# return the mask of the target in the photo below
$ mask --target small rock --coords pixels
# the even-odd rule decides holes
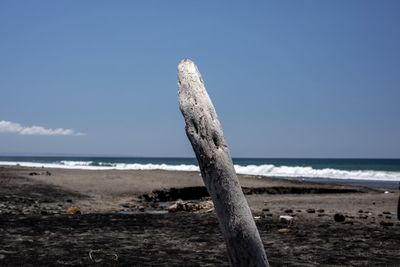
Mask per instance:
[[[271,211],[270,210],[269,208],[263,208],[262,211],[267,212]]]
[[[386,219],[392,219],[392,217],[390,216],[385,216]]]
[[[71,203],[73,202],[72,199],[67,199],[66,202]]]
[[[299,209],[297,210],[296,211],[300,213],[301,212],[303,212]]]
[[[364,211],[360,209],[358,212],[361,213],[365,212]]]
[[[48,212],[46,210],[42,210],[41,213],[41,215],[46,216],[44,215],[48,215]]]
[[[267,214],[266,215],[266,216],[271,217],[274,215],[270,213],[269,213]]]
[[[373,205],[376,205],[376,202],[372,202]]]
[[[346,221],[342,223],[345,224],[354,225],[354,222],[352,221]]]
[[[367,219],[368,217],[368,215],[360,215],[359,218],[362,219]]]
[[[395,224],[392,222],[382,221],[381,220],[380,225],[385,226],[392,226]]]
[[[284,211],[287,213],[293,213],[293,210],[292,209],[288,209]]]
[[[282,215],[280,216],[279,217],[279,222],[284,223],[290,224],[292,223],[294,218],[291,216],[286,215]]]
[[[283,229],[279,229],[278,232],[281,233],[286,233],[290,232],[290,229],[286,228],[281,228]]]
[[[340,213],[336,213],[334,216],[334,220],[337,222],[343,222],[345,221],[345,217],[344,215]]]
[[[77,207],[70,207],[67,209],[67,213],[72,215],[81,214],[81,212],[79,208]]]
[[[381,213],[386,214],[390,214],[392,213],[388,211],[384,211]]]
[[[323,210],[325,209],[318,209],[317,212],[322,213],[326,212]]]
[[[310,209],[312,208],[308,209],[305,211],[308,213],[315,213],[315,209]]]
[[[139,208],[139,211],[144,212],[145,211],[145,207],[143,206],[139,206],[138,210]]]
[[[151,207],[156,209],[160,207],[159,203],[151,203]]]

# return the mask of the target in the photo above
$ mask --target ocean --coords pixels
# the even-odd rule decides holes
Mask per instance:
[[[310,159],[280,158],[233,158],[236,173],[270,177],[291,178],[315,181],[337,181],[342,183],[363,184],[367,182],[383,183],[387,186],[392,187],[397,187],[400,181],[400,159],[318,159],[314,158]],[[182,171],[198,171],[198,166],[195,158],[146,157],[64,157],[0,156],[0,165],[17,165],[31,167],[43,167],[52,168],[105,170],[109,169],[128,170],[153,170],[157,169],[161,170]]]

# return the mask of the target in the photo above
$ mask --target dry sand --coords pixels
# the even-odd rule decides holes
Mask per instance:
[[[0,167],[0,266],[92,265],[149,266],[223,266],[228,264],[223,241],[214,212],[185,212],[169,213],[164,209],[177,198],[171,194],[170,188],[193,188],[202,192],[203,182],[198,173],[165,171],[123,171],[115,170],[101,171],[27,168],[15,167]],[[247,176],[240,176],[240,181],[254,215],[268,255],[271,266],[318,266],[322,265],[353,266],[398,266],[400,262],[400,225],[397,219],[398,192],[394,191],[385,194],[383,190],[328,184],[322,184]],[[294,216],[294,221],[290,225],[279,221],[280,214]],[[155,189],[171,198],[165,203],[154,200],[161,195],[152,193]],[[66,210],[72,207],[78,207],[81,214],[69,215]],[[334,217],[337,212],[345,216],[345,222],[335,222]],[[181,190],[178,197],[191,198]],[[143,195],[153,197],[149,203]]]

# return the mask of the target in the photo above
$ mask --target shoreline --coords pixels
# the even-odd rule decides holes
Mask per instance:
[[[272,179],[294,181],[298,181],[314,183],[333,184],[341,185],[360,186],[378,189],[385,189],[394,191],[400,188],[400,180],[390,180],[368,179],[338,178],[316,177],[305,177],[297,176],[299,177],[286,176],[272,176],[256,174],[249,174],[237,173],[238,176],[245,176],[256,177],[260,179]],[[123,169],[111,167],[93,166],[58,166],[56,167],[40,163],[30,163],[26,166],[18,164],[4,164],[0,161],[0,167],[11,168],[22,168],[45,169],[55,170],[59,169],[64,170],[95,171],[105,171],[103,172],[112,171],[159,171],[180,172],[199,173],[199,170],[192,170],[192,168],[188,168],[189,170],[162,169],[155,168],[145,169]]]
[[[104,265],[179,266],[185,265],[198,266],[228,266],[227,257],[215,214],[212,209],[189,211],[168,212],[168,207],[180,198],[191,205],[199,205],[210,199],[204,193],[203,181],[197,172],[151,170],[147,171],[113,170],[102,171],[36,168],[0,166],[0,265],[13,266],[87,265],[99,263]],[[385,194],[384,190],[365,187],[270,178],[259,178],[247,175],[238,175],[261,236],[272,266],[294,266],[347,265],[357,266],[374,265],[396,265],[400,260],[400,252],[396,249],[400,238],[400,223],[397,219],[398,191]],[[283,215],[291,216],[294,223],[287,224],[278,218]],[[337,214],[341,215],[344,221],[336,221]]]

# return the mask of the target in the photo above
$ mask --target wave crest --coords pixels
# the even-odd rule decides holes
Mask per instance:
[[[291,166],[277,166],[269,164],[263,165],[246,165],[248,166],[234,165],[235,169],[238,174],[255,175],[259,176],[276,177],[307,178],[320,178],[343,179],[367,180],[390,181],[400,181],[400,172],[381,171],[371,170],[344,170],[328,168],[322,169],[315,169],[311,167]],[[53,168],[76,169],[101,170],[109,170],[113,169],[118,170],[157,170],[180,171],[199,171],[199,167],[195,165],[182,164],[178,165],[162,164],[154,164],[150,163],[146,164],[132,163],[117,163],[103,162],[81,161],[63,161],[51,163],[21,162],[2,161],[0,165],[17,165],[29,167],[40,167]]]

